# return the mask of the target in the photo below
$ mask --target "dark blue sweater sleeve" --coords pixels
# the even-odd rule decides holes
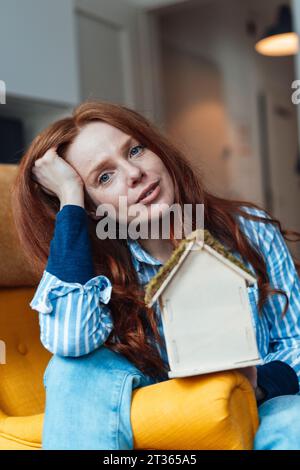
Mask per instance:
[[[261,388],[265,395],[263,399],[257,402],[259,405],[268,400],[277,396],[284,395],[295,394],[299,392],[299,383],[297,375],[294,369],[288,364],[282,361],[276,360],[256,367],[257,369],[257,385]]]
[[[51,240],[48,260],[45,270],[66,282],[77,282],[83,284],[95,276],[90,239],[88,229],[88,216],[85,209],[80,206],[71,204],[63,206],[56,216],[55,227],[53,239]]]

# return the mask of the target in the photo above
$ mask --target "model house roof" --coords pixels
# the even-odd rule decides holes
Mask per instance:
[[[148,307],[151,307],[166,287],[188,254],[195,249],[195,243],[196,245],[196,249],[200,251],[204,249],[236,272],[251,284],[255,283],[256,280],[251,271],[239,260],[227,250],[225,248],[219,241],[214,238],[208,230],[197,229],[191,233],[188,237],[182,240],[164,265],[159,270],[155,276],[150,280],[145,289],[145,302]]]

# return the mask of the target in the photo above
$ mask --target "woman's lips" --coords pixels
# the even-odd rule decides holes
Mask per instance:
[[[160,192],[160,184],[158,184],[152,192],[152,193],[147,196],[146,196],[142,199],[137,202],[145,205],[150,203],[154,201],[159,194]]]

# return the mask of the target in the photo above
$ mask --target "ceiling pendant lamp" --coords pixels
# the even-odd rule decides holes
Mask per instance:
[[[279,8],[278,18],[276,24],[268,28],[260,40],[256,43],[255,47],[256,51],[263,55],[270,56],[287,56],[296,54],[299,49],[299,37],[293,30],[291,10],[289,6],[284,5]]]

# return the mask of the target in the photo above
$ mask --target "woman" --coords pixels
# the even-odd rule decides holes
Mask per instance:
[[[249,289],[259,351],[265,364],[244,370],[255,390],[261,421],[255,441],[255,448],[300,448],[300,403],[299,388],[300,366],[300,282],[295,266],[283,238],[288,233],[282,230],[279,222],[255,205],[247,202],[225,200],[210,193],[181,152],[142,116],[128,108],[108,103],[91,102],[80,105],[70,117],[58,121],[42,132],[33,142],[21,162],[13,193],[14,215],[21,241],[29,258],[39,273],[44,270],[40,284],[30,304],[39,314],[42,344],[54,355],[47,368],[44,380],[47,388],[47,399],[43,435],[43,448],[131,449],[133,445],[129,412],[132,389],[167,379],[168,364],[158,304],[153,310],[145,307],[143,286],[167,259],[178,244],[171,224],[170,238],[116,238],[100,239],[97,235],[98,222],[104,217],[97,209],[107,203],[113,208],[118,229],[132,221],[136,203],[145,206],[141,225],[146,226],[167,215],[171,204],[193,204],[192,229],[195,229],[195,210],[197,204],[204,204],[204,226],[222,243],[246,264],[258,278],[258,288]],[[127,197],[126,220],[119,204],[121,197]],[[83,422],[89,422],[89,429],[77,432]],[[99,420],[103,421],[103,433],[99,437]]]

